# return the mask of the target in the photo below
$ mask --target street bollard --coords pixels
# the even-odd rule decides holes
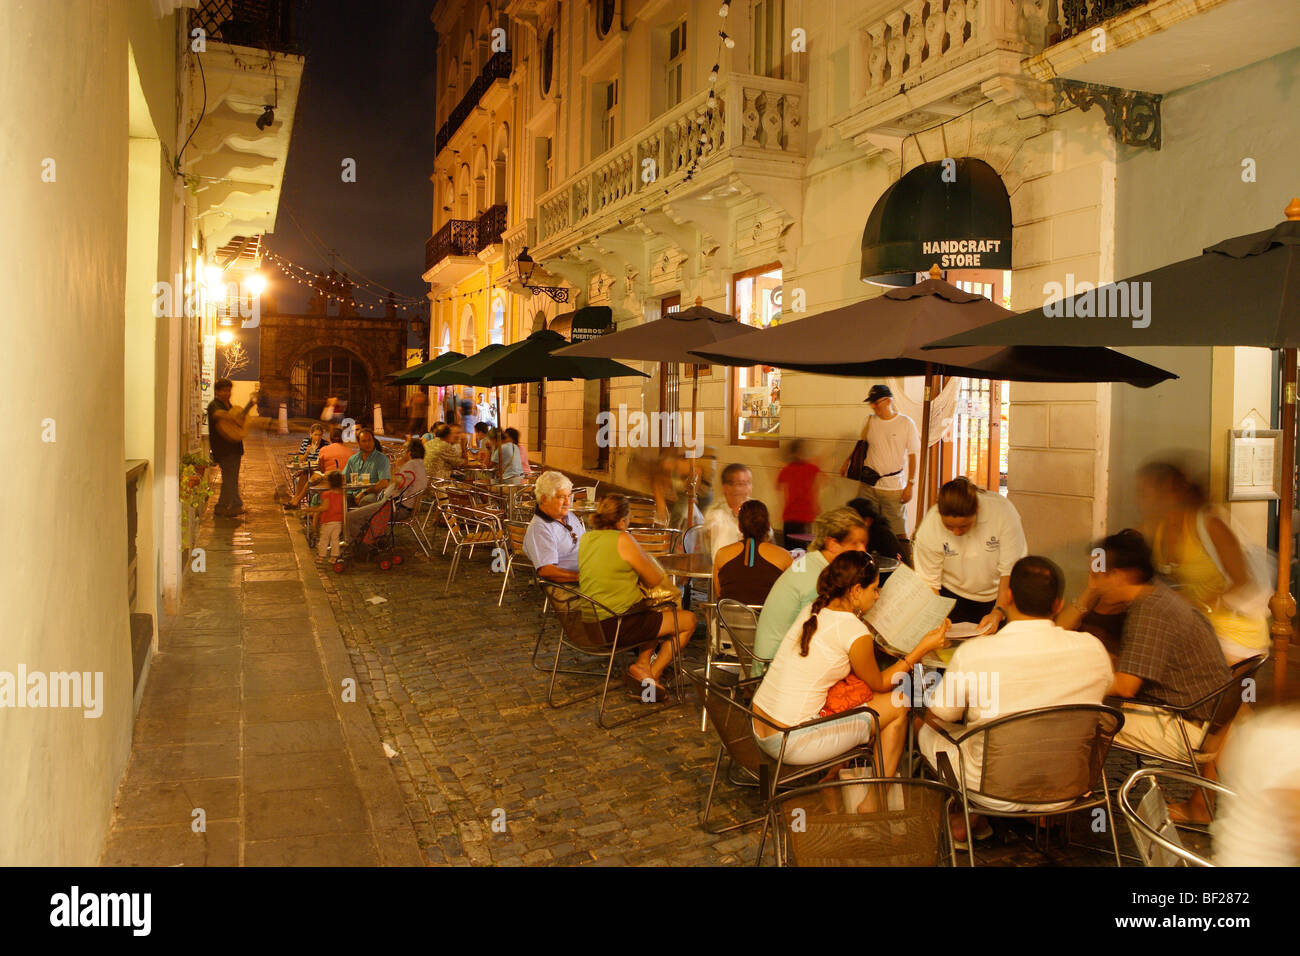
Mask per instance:
[[[280,403],[278,414],[278,433],[284,435],[289,434],[287,407],[287,403]]]
[[[382,415],[382,405],[376,402],[373,407],[373,431],[375,435],[381,436],[385,434]]]

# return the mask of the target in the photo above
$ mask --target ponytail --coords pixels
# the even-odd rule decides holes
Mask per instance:
[[[811,640],[817,629],[819,613],[828,606],[831,601],[844,597],[856,586],[869,587],[879,577],[875,562],[869,554],[859,551],[846,551],[837,556],[819,575],[817,583],[818,596],[810,606],[808,618],[802,626],[800,645],[800,656],[807,657]]]

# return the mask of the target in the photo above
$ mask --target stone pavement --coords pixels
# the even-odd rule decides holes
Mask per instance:
[[[529,662],[537,631],[539,602],[521,576],[497,608],[500,575],[492,573],[486,552],[464,562],[450,594],[443,590],[450,561],[436,553],[427,559],[406,539],[407,564],[384,573],[373,564],[353,564],[341,576],[314,564],[295,519],[273,505],[274,455],[296,447],[299,437],[250,437],[244,467],[246,519],[206,523],[199,544],[207,550],[207,572],[188,576],[184,614],[167,624],[136,729],[135,746],[104,863],[159,863],[736,865],[753,863],[757,830],[712,836],[698,828],[698,813],[716,754],[715,736],[700,730],[698,709],[683,705],[609,732],[594,726],[593,700],[554,710],[545,704],[546,680]],[[982,863],[1021,866],[1105,864],[1107,858],[1075,848],[1040,855],[1027,825],[998,822],[999,837],[976,850]],[[723,785],[715,812],[753,815],[752,793]],[[1074,837],[1107,846],[1081,813],[1075,820]],[[189,816],[196,805],[207,809],[207,834],[192,834]],[[644,706],[620,689],[612,704],[616,714]],[[352,675],[357,679],[356,703],[345,702],[339,690]],[[1109,774],[1116,782],[1128,766],[1120,763]],[[698,638],[687,659],[702,659]]]
[[[421,861],[413,830],[365,705],[342,701],[343,681],[355,678],[299,535],[291,536],[280,508],[270,501],[274,487],[262,437],[248,440],[241,492],[250,513],[238,519],[214,519],[210,502],[196,541],[207,568],[186,572],[182,613],[161,623],[159,652],[154,656],[134,732],[132,756],[118,793],[114,821],[101,862],[106,865],[418,865]]]

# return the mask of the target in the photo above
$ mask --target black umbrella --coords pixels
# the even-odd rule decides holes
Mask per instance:
[[[926,347],[940,349],[961,345],[1049,342],[1059,346],[1090,346],[1104,343],[1114,346],[1256,346],[1283,350],[1284,388],[1283,399],[1282,491],[1279,506],[1278,579],[1272,603],[1276,691],[1281,699],[1295,603],[1290,594],[1296,429],[1297,348],[1300,344],[1300,198],[1293,198],[1285,210],[1287,220],[1268,230],[1225,240],[1204,249],[1203,254],[1062,299],[978,329],[937,339]]]
[[[751,327],[739,322],[734,317],[703,306],[702,298],[697,296],[695,306],[665,314],[660,320],[644,323],[557,350],[556,355],[568,357],[602,357],[692,365],[691,422],[695,421],[697,413],[699,368],[703,362],[691,349],[707,348],[753,331]],[[693,515],[698,476],[693,467],[687,516]]]
[[[922,514],[928,502],[927,474],[932,378],[934,374],[1011,381],[1084,382],[1120,381],[1147,388],[1176,375],[1104,347],[1078,350],[1043,347],[1023,348],[972,347],[925,353],[922,346],[943,334],[979,327],[1013,314],[982,296],[966,292],[938,278],[937,266],[929,279],[913,286],[891,289],[883,295],[694,351],[696,355],[728,365],[767,365],[822,374],[862,377],[925,375],[926,385],[921,438],[922,450],[919,479],[922,497],[917,506]]]

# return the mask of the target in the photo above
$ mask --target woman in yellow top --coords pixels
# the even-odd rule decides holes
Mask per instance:
[[[665,692],[660,679],[674,656],[674,640],[679,649],[687,644],[696,626],[696,615],[684,610],[654,610],[640,588],[655,588],[665,581],[664,572],[628,532],[630,509],[628,499],[620,494],[610,494],[602,498],[592,519],[592,527],[581,536],[578,547],[579,590],[618,617],[608,617],[598,607],[596,612],[607,640],[613,641],[617,632],[620,647],[643,645],[638,657],[627,672],[637,682],[653,681],[657,688],[655,698],[663,701]],[[657,645],[650,640],[656,637],[667,638]]]
[[[1178,587],[1183,597],[1206,614],[1213,624],[1228,664],[1268,651],[1269,630],[1260,585],[1250,573],[1241,544],[1227,523],[1208,505],[1204,491],[1177,466],[1163,461],[1145,465],[1137,474],[1137,502],[1147,522],[1144,530],[1152,546],[1152,557],[1158,571]]]

